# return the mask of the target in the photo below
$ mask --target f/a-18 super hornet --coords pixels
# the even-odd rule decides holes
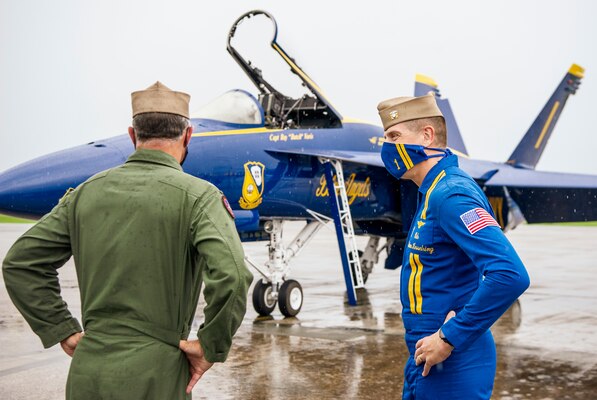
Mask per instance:
[[[336,230],[349,304],[356,304],[356,288],[363,287],[381,252],[387,251],[385,266],[392,269],[401,265],[405,241],[416,207],[416,187],[409,181],[398,181],[386,172],[380,156],[384,133],[380,126],[344,117],[315,83],[277,41],[277,25],[273,17],[264,11],[251,11],[240,17],[230,29],[227,50],[258,89],[257,96],[242,90],[231,90],[194,113],[191,120],[195,132],[183,168],[188,173],[211,182],[223,191],[234,210],[237,229],[243,241],[269,241],[269,259],[263,266],[246,259],[261,275],[253,289],[253,305],[260,315],[269,315],[277,305],[284,316],[298,315],[303,303],[303,293],[300,283],[290,278],[290,262],[326,222],[333,222]],[[530,223],[597,220],[597,176],[536,171],[535,167],[546,146],[568,97],[577,90],[584,72],[580,66],[572,65],[509,159],[503,163],[477,160],[470,158],[447,98],[442,98],[435,82],[422,75],[417,76],[414,95],[434,93],[447,122],[449,148],[458,155],[460,165],[484,190],[492,206],[497,220],[504,230],[512,229],[525,220]],[[75,187],[98,172],[122,164],[134,150],[127,133],[47,155],[22,164],[0,174],[0,213],[36,219],[50,211],[67,189]],[[239,23],[256,17],[269,19],[275,26],[271,46],[306,88],[302,97],[287,97],[266,80],[262,71],[241,55],[233,45]],[[304,227],[288,245],[282,242],[283,222],[289,220],[305,221]],[[355,239],[358,234],[369,237],[366,246],[359,249]]]

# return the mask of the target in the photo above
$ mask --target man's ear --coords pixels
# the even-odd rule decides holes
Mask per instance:
[[[433,144],[435,140],[435,131],[433,126],[429,125],[426,125],[423,130],[425,147],[427,147]]]
[[[183,143],[184,147],[188,147],[189,144],[192,136],[193,131],[193,127],[191,126],[190,126],[186,128],[184,135],[184,141]]]
[[[129,127],[128,130],[129,136],[136,150],[136,139],[135,132],[133,127]]]

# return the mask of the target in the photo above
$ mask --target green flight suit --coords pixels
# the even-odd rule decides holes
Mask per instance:
[[[184,173],[176,160],[164,152],[152,150],[137,150],[124,165],[97,174],[63,197],[55,208],[28,231],[12,246],[3,263],[4,280],[11,298],[46,348],[82,329],[61,298],[57,270],[73,255],[79,283],[84,334],[73,356],[65,396],[72,399],[170,399],[185,398],[185,388],[190,378],[187,359],[178,347],[179,339],[187,339],[203,282],[206,305],[204,312],[205,319],[197,334],[209,362],[225,362],[234,335],[245,314],[247,293],[252,277],[244,262],[244,254],[231,213],[227,211],[222,193],[213,185]]]

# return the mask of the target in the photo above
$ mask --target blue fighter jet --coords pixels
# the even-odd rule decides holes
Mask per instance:
[[[290,262],[325,223],[333,222],[337,234],[349,304],[357,304],[357,288],[362,288],[383,250],[387,252],[385,268],[395,269],[401,265],[406,236],[416,208],[416,188],[411,181],[398,181],[386,172],[380,156],[383,134],[382,127],[343,117],[317,85],[277,43],[277,25],[272,16],[263,11],[252,11],[240,17],[233,25],[229,33],[227,50],[259,90],[257,97],[243,90],[230,90],[194,114],[191,121],[195,131],[183,169],[188,173],[211,182],[223,191],[235,212],[237,228],[242,241],[269,240],[269,259],[263,266],[246,259],[262,276],[253,287],[253,305],[260,315],[270,315],[277,304],[285,316],[297,316],[303,304],[303,289],[296,280],[290,279]],[[497,220],[504,230],[512,229],[525,220],[530,223],[597,220],[597,176],[541,172],[534,170],[568,98],[577,90],[585,70],[573,64],[506,163],[475,160],[469,157],[448,100],[442,98],[435,82],[430,78],[418,74],[415,85],[415,96],[434,93],[446,119],[448,130],[448,146],[458,155],[461,167],[475,179],[485,192],[493,208]],[[50,211],[69,188],[73,188],[100,171],[123,164],[134,150],[128,136],[124,134],[51,154],[25,163],[0,174],[0,213],[29,218],[38,218]],[[298,99],[285,96],[264,79],[262,71],[243,58],[232,44],[239,23],[257,16],[271,20],[275,31],[270,45],[309,91]],[[289,245],[282,244],[283,222],[288,220],[306,221],[305,226]],[[356,248],[356,235],[368,235],[368,242],[364,249]]]

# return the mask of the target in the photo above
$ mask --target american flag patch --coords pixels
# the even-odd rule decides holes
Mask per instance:
[[[462,221],[470,233],[473,234],[482,229],[489,226],[494,226],[501,227],[495,220],[485,209],[481,208],[475,208],[462,214],[460,217]]]

